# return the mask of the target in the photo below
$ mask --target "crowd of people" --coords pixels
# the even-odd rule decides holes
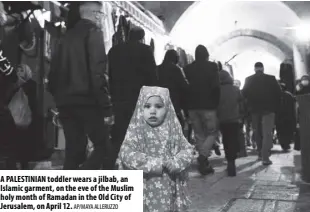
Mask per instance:
[[[106,56],[103,35],[101,29],[103,17],[100,3],[88,2],[80,5],[81,19],[62,37],[52,57],[51,68],[48,79],[48,89],[53,96],[58,110],[66,141],[65,158],[63,169],[69,170],[80,169],[86,170],[103,169],[123,169],[144,170],[144,211],[187,211],[189,200],[185,190],[188,177],[188,170],[195,157],[195,148],[198,153],[198,169],[202,176],[215,172],[209,159],[213,149],[220,155],[219,140],[223,143],[225,156],[227,160],[227,176],[236,176],[235,159],[247,156],[247,146],[251,145],[257,150],[258,159],[262,161],[262,165],[272,165],[270,158],[275,132],[284,151],[289,151],[291,143],[295,140],[295,148],[298,149],[298,136],[295,94],[303,94],[310,93],[309,77],[305,76],[298,82],[296,92],[290,92],[291,85],[284,81],[278,82],[274,76],[265,74],[263,62],[254,63],[253,74],[246,79],[242,90],[239,81],[233,78],[230,73],[224,70],[222,64],[209,61],[209,53],[206,47],[202,45],[197,46],[195,53],[195,61],[181,68],[178,64],[179,60],[178,52],[172,49],[167,51],[162,64],[156,65],[152,49],[144,43],[144,31],[140,28],[132,28],[129,33],[129,41],[113,46]],[[4,82],[9,82],[18,88],[31,78],[31,71],[25,66],[12,70],[5,64],[1,70],[0,87],[6,86]],[[87,156],[88,139],[93,143],[93,151]],[[0,101],[0,106],[6,109],[9,101]],[[5,130],[9,123],[1,122],[1,131]],[[192,134],[185,132],[189,125],[192,129]],[[14,125],[14,119],[9,119]],[[9,89],[3,88],[1,92]],[[34,86],[29,84],[29,89]]]

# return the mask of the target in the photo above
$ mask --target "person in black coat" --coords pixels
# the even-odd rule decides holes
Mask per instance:
[[[144,30],[141,28],[133,28],[129,33],[129,41],[124,43],[120,43],[112,47],[108,53],[109,79],[111,98],[113,105],[113,110],[115,117],[115,123],[112,128],[111,135],[113,144],[115,149],[114,158],[116,160],[119,150],[123,141],[138,98],[140,90],[142,86],[152,86],[157,85],[156,66],[155,59],[151,47],[143,43],[145,34]]]
[[[217,118],[217,110],[220,98],[220,88],[219,73],[217,64],[209,61],[209,53],[206,47],[199,45],[195,51],[195,61],[184,68],[184,70],[186,77],[189,82],[189,86],[187,98],[187,107],[189,111],[189,116],[191,120],[199,154],[198,160],[199,162],[199,170],[202,175],[204,175],[215,172],[208,160],[208,157],[216,139],[217,133],[217,127],[218,123]]]
[[[37,103],[36,98],[36,82],[32,78],[32,71],[27,65],[23,64],[16,68],[18,79],[16,83],[11,86],[9,93],[11,99],[21,87],[26,96],[28,101],[28,105],[31,112],[31,123],[27,126],[17,126],[15,123],[15,134],[14,136],[16,144],[12,150],[15,154],[9,158],[11,169],[17,169],[17,162],[19,162],[21,166],[21,169],[29,169],[29,162],[36,159],[35,157],[38,153],[37,152],[40,147],[40,143],[38,139],[37,133],[39,129],[37,126],[37,111],[36,107]]]
[[[105,50],[102,28],[103,12],[102,14],[103,6],[101,2],[83,2],[79,7],[81,19],[62,37],[52,57],[48,88],[53,96],[59,112],[59,117],[63,127],[66,141],[65,161],[63,169],[69,170],[76,169],[82,169],[91,170],[104,168],[105,169],[111,169],[115,166],[111,161],[110,153],[113,151],[110,143],[109,134],[110,125],[113,123],[113,115],[112,106],[107,77],[107,56]],[[81,160],[85,155],[87,143],[86,135],[94,145],[94,149],[89,157],[81,164]]]
[[[181,111],[186,109],[185,108],[185,102],[184,97],[187,91],[188,87],[188,83],[185,77],[182,73],[182,72],[181,68],[177,65],[178,63],[179,57],[177,51],[173,50],[168,50],[165,55],[164,59],[161,65],[158,66],[157,71],[158,80],[158,84],[160,87],[164,87],[169,89],[170,95],[175,111],[180,122],[182,127],[184,127],[184,121],[185,121]]]
[[[15,156],[14,149],[16,145],[16,129],[14,120],[8,107],[9,100],[8,97],[8,93],[12,85],[16,83],[17,79],[16,69],[12,66],[8,59],[5,56],[3,51],[0,46],[0,60],[1,58],[0,65],[0,156],[5,159],[6,163],[4,169],[15,169],[15,163],[9,159]]]
[[[295,93],[295,87],[294,78],[295,80],[294,72],[293,68],[291,64],[283,63],[281,63],[280,68],[280,81],[285,84],[286,88],[287,91],[294,95]]]
[[[5,159],[5,165],[4,169],[16,169],[16,157],[18,154],[16,150],[18,147],[17,129],[13,118],[8,106],[10,102],[12,87],[14,87],[18,81],[17,67],[20,62],[20,58],[21,52],[19,45],[21,41],[27,40],[27,37],[23,30],[20,32],[20,27],[16,27],[21,24],[24,20],[20,10],[14,11],[18,13],[5,12],[4,8],[7,8],[8,4],[0,1],[0,14],[1,12],[0,23],[1,27],[0,28],[0,157]],[[20,3],[14,6],[17,6],[17,8]]]
[[[297,80],[296,83],[296,96],[303,95],[305,95],[310,94],[310,80],[308,75],[305,75],[300,78],[302,79]],[[295,140],[294,149],[299,151],[301,150],[300,141],[300,123],[299,125],[300,119],[299,121],[300,113],[299,106],[297,103],[297,109],[296,107],[297,115],[297,122],[295,136]]]
[[[282,83],[281,86],[282,89],[281,102],[278,112],[276,115],[276,128],[279,140],[279,142],[283,150],[286,151],[290,149],[290,145],[293,139],[294,134],[296,130],[296,111],[295,113],[296,108],[295,104],[296,102],[295,97],[287,90],[286,85]]]
[[[272,133],[275,123],[275,114],[277,111],[280,103],[281,95],[281,89],[275,77],[264,73],[264,67],[261,62],[257,62],[254,67],[255,69],[255,74],[246,78],[242,93],[248,104],[248,109],[250,110],[252,117],[252,124],[255,137],[255,140],[257,144],[259,155],[259,159],[263,160],[263,165],[269,165],[273,162],[269,159],[270,155],[270,151],[272,147]]]

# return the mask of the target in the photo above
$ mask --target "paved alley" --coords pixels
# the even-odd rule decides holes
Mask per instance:
[[[215,174],[204,177],[201,177],[194,166],[190,174],[190,192],[192,199],[192,205],[191,212],[306,212],[310,211],[310,185],[303,183],[300,178],[300,152],[294,151],[287,153],[281,152],[280,147],[275,145],[271,159],[274,165],[268,166],[262,166],[254,152],[250,152],[248,157],[238,159],[236,163],[238,172],[236,178],[226,177],[226,163],[223,157],[212,156],[211,162],[215,168]]]

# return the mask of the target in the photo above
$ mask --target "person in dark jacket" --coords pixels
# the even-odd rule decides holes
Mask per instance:
[[[281,95],[281,89],[275,77],[264,73],[264,67],[261,62],[257,62],[254,67],[255,69],[255,74],[251,76],[246,78],[244,87],[243,88],[243,95],[247,102],[250,111],[252,115],[252,119],[253,129],[255,137],[255,141],[257,145],[259,155],[259,159],[263,159],[262,160],[263,165],[269,165],[273,162],[269,159],[270,153],[273,143],[272,144],[273,135],[272,131],[275,124],[275,113],[277,112],[280,101]]]
[[[17,163],[19,162],[21,166],[21,169],[29,169],[29,162],[35,159],[35,155],[37,155],[37,150],[40,149],[40,143],[37,135],[38,135],[37,117],[37,113],[36,88],[36,82],[32,78],[32,72],[28,65],[24,64],[20,64],[16,69],[17,75],[18,75],[18,79],[16,83],[12,85],[9,92],[9,96],[12,98],[21,87],[27,98],[30,111],[31,111],[31,121],[29,125],[23,127],[15,125],[15,134],[14,136],[16,144],[14,150],[15,156],[9,158],[11,165],[12,169],[17,169]]]
[[[107,74],[107,58],[104,44],[103,33],[101,29],[103,17],[102,6],[101,2],[86,2],[80,5],[80,14],[81,18],[74,27],[67,31],[60,43],[52,59],[51,70],[49,77],[49,89],[54,98],[57,107],[59,111],[59,117],[63,127],[66,141],[64,169],[101,169],[103,164],[105,169],[113,169],[113,165],[108,155],[113,151],[109,139],[109,125],[113,123],[112,106],[108,87]],[[87,135],[94,145],[94,150],[87,160],[80,166],[80,158],[85,155],[87,143],[87,139],[78,139],[86,136]]]
[[[195,56],[195,61],[184,68],[185,75],[189,82],[189,87],[187,103],[187,107],[189,111],[189,115],[193,128],[199,154],[198,160],[199,162],[199,170],[202,175],[214,172],[213,167],[209,164],[208,157],[214,143],[217,131],[217,108],[219,104],[220,94],[219,72],[217,66],[217,64],[209,61],[209,53],[205,46],[200,45],[196,47]]]
[[[307,75],[303,75],[305,76],[302,76],[299,82],[296,87],[297,87],[296,90],[297,90],[296,94],[299,95],[310,94],[310,77]]]
[[[241,92],[238,87],[234,86],[233,79],[227,71],[222,70],[219,74],[221,86],[220,101],[218,109],[218,116],[220,125],[220,129],[222,136],[224,147],[225,152],[225,156],[228,162],[227,167],[228,176],[236,176],[236,170],[235,161],[237,157],[237,154],[239,150],[239,124],[241,117],[240,111],[240,107],[242,100]]]
[[[17,75],[15,67],[13,66],[5,55],[1,47],[1,41],[0,43],[0,156],[5,160],[5,165],[4,169],[16,169],[16,163],[14,159],[16,156],[15,147],[16,149],[16,128],[14,120],[8,107],[9,100],[8,97],[8,93],[12,85],[16,83],[17,79]]]
[[[114,160],[116,160],[119,150],[123,141],[131,118],[133,114],[140,90],[142,86],[152,86],[157,85],[156,66],[155,59],[151,48],[143,43],[145,34],[144,29],[136,27],[130,30],[129,35],[129,41],[115,45],[110,50],[108,54],[109,68],[109,79],[112,102],[113,102],[113,111],[115,115],[115,124],[112,128],[111,137],[112,135],[112,142],[115,148]]]
[[[16,48],[7,48],[9,44],[6,42],[9,37],[5,26],[7,25],[10,19],[6,14],[6,12],[4,9],[4,3],[0,1],[0,11],[1,15],[0,20],[0,79],[0,156],[5,162],[3,169],[16,169],[16,165],[15,160],[11,160],[16,156],[15,152],[16,140],[15,136],[16,134],[16,129],[14,120],[8,107],[9,102],[8,93],[12,85],[13,85],[17,82],[16,63],[16,57],[12,56],[12,51]],[[14,18],[12,16],[11,20]]]
[[[0,2],[0,73],[0,155],[5,161],[5,165],[4,169],[16,169],[16,158],[18,154],[15,148],[18,148],[17,133],[15,122],[8,107],[10,100],[12,87],[15,86],[18,81],[17,71],[17,67],[20,62],[21,57],[20,43],[26,43],[28,33],[25,33],[24,26],[25,21],[21,10],[17,13],[6,10],[8,7],[8,3]]]
[[[168,50],[166,53],[162,64],[158,66],[157,70],[158,82],[158,86],[168,88],[169,90],[171,99],[176,113],[179,120],[183,129],[184,125],[184,121],[185,122],[182,112],[185,108],[184,102],[185,103],[184,97],[187,91],[188,87],[188,83],[182,72],[181,68],[177,65],[178,63],[179,57],[177,51],[173,50]]]
[[[308,75],[304,75],[300,79],[296,81],[296,96],[305,95],[306,95],[310,94],[310,78]],[[298,151],[302,150],[301,149],[300,140],[300,110],[298,102],[296,105],[297,119],[297,123],[296,127],[295,138],[294,149]]]
[[[286,90],[292,94],[294,95],[295,93],[295,87],[294,78],[295,80],[294,72],[293,68],[291,64],[283,63],[281,63],[280,68],[280,81],[286,85]]]
[[[276,115],[276,128],[279,140],[279,142],[281,146],[284,151],[288,151],[290,149],[290,145],[293,139],[294,134],[296,130],[296,111],[295,113],[296,108],[295,104],[296,102],[295,98],[287,89],[285,84],[281,83],[282,93],[280,106],[277,114]]]
[[[247,147],[248,146],[252,146],[253,149],[256,149],[256,144],[255,142],[253,133],[251,133],[252,129],[251,119],[251,115],[247,107],[247,103],[243,97],[242,105],[241,103],[242,106],[240,110],[241,114],[244,114],[241,116],[243,116],[242,120],[243,124],[245,127],[245,132],[243,132],[243,128],[242,126],[242,131],[244,134],[245,139]],[[234,84],[240,89],[241,89],[241,81],[239,80],[235,80]]]
[[[239,91],[241,96],[240,98],[241,98],[239,102],[239,112],[240,116],[239,123],[239,157],[247,157],[246,144],[246,135],[244,131],[245,120],[246,116],[246,110],[245,101],[241,94],[240,87],[241,87],[241,83],[239,80],[235,80],[234,82],[234,86],[238,88]]]
[[[219,123],[217,123],[217,131],[215,139],[215,142],[212,148],[213,148],[214,151],[217,156],[221,156],[220,146],[221,142],[221,135],[219,127]],[[217,63],[218,70],[219,72],[224,71],[223,68],[222,64],[219,60]]]

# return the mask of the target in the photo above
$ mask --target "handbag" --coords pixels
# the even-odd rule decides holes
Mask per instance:
[[[28,98],[24,91],[22,87],[20,87],[15,93],[11,99],[8,105],[8,107],[14,120],[16,126],[19,127],[23,127],[21,128],[27,127],[31,124],[32,118],[32,113],[30,108]]]

